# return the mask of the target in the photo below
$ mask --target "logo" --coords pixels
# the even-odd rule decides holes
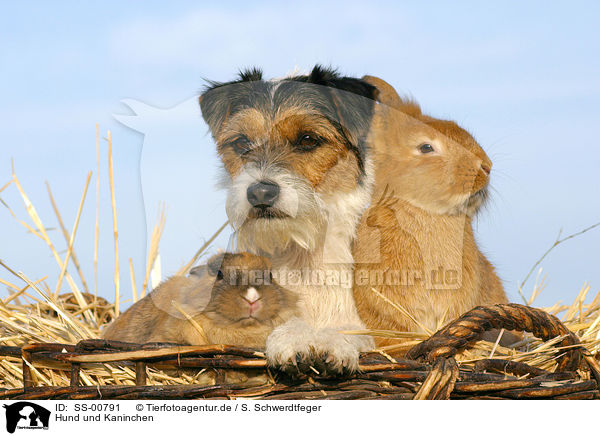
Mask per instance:
[[[6,417],[6,428],[9,433],[14,433],[16,429],[48,429],[51,412],[43,407],[31,402],[21,401],[23,402],[17,402],[10,405],[4,405]]]

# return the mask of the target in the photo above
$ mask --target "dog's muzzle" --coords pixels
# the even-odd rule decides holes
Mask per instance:
[[[247,198],[249,203],[255,208],[263,210],[274,206],[280,192],[280,186],[274,183],[267,181],[260,181],[249,186],[247,190]]]

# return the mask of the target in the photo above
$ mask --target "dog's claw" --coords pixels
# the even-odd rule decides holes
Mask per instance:
[[[310,356],[303,356],[299,353],[297,353],[295,357],[296,361],[298,362],[297,366],[300,373],[302,373],[307,374],[312,372],[310,368],[313,364],[313,359],[310,358]]]
[[[332,378],[345,377],[358,370],[358,364],[359,352],[371,349],[373,345],[371,339],[344,336],[338,332],[339,328],[327,328],[314,331],[303,321],[297,320],[275,329],[267,341],[266,353],[268,363],[271,368],[278,369],[295,378],[303,378],[307,376],[317,376],[321,378]]]
[[[322,358],[314,359],[314,365],[315,369],[319,372],[319,375],[324,376],[327,374],[327,366],[325,360],[327,358],[328,354],[327,352],[320,357]]]

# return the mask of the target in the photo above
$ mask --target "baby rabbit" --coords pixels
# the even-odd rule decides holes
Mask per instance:
[[[188,277],[180,276],[173,276],[163,282],[150,293],[138,301],[103,330],[102,337],[106,339],[137,343],[142,343],[154,341],[161,342],[170,342],[174,332],[168,330],[173,322],[179,322],[185,316],[176,309],[173,302],[185,309],[186,313],[192,316],[199,314],[206,306],[210,298],[212,287],[215,279],[213,275],[208,274],[208,268],[204,266],[204,274],[195,274]]]
[[[441,120],[423,114],[416,103],[401,99],[392,87],[380,79],[366,77],[380,91],[378,104],[369,135],[375,156],[375,182],[372,205],[364,214],[358,228],[354,247],[355,269],[354,294],[358,312],[368,328],[412,332],[433,331],[478,305],[508,302],[503,287],[492,266],[477,247],[472,228],[472,219],[487,197],[487,190],[492,163],[484,151],[470,134],[452,121]],[[407,311],[415,321],[374,293],[374,289]],[[393,339],[375,339],[379,346],[394,344]]]
[[[206,267],[199,267],[192,270],[189,277],[172,277],[159,286],[156,290],[130,308],[108,328],[103,336],[108,339],[136,342],[172,342],[196,345],[209,344],[225,344],[264,348],[267,337],[274,328],[296,315],[297,296],[271,280],[271,263],[265,258],[247,253],[226,253],[212,258]],[[161,293],[159,300],[163,301],[170,295],[177,296],[177,301],[191,320],[179,314],[165,312],[160,306],[156,306],[152,294]],[[206,304],[198,313],[203,300]]]
[[[281,287],[272,280],[270,260],[248,253],[240,254],[225,254],[221,267],[216,273],[216,279],[208,305],[195,319],[202,326],[209,343],[229,344],[260,348],[264,348],[267,337],[274,328],[291,318],[298,315],[296,307],[298,299],[296,294]],[[184,327],[184,341],[192,343],[195,333],[188,322]]]

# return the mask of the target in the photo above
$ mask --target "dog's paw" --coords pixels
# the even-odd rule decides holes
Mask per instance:
[[[312,352],[312,345],[315,341],[315,330],[304,321],[298,318],[294,318],[282,325],[274,329],[267,339],[266,344],[266,352],[267,362],[270,367],[286,372],[289,376],[298,377],[303,374],[309,373],[312,360],[311,356]]]
[[[281,370],[294,377],[299,377],[303,375],[317,375],[323,377],[335,377],[348,375],[358,371],[359,353],[363,351],[369,351],[374,348],[374,342],[370,336],[345,335],[338,332],[341,330],[358,330],[358,327],[336,328],[324,328],[316,331],[301,319],[294,319],[274,330],[267,340],[266,347],[267,362],[270,367]]]
[[[359,330],[359,328],[325,328],[321,329],[316,332],[316,340],[312,347],[312,365],[319,373],[322,377],[332,377],[349,375],[358,371],[359,367],[359,353],[365,351],[371,351],[374,347],[374,343],[371,337],[367,336],[349,335],[339,333],[340,330]]]

